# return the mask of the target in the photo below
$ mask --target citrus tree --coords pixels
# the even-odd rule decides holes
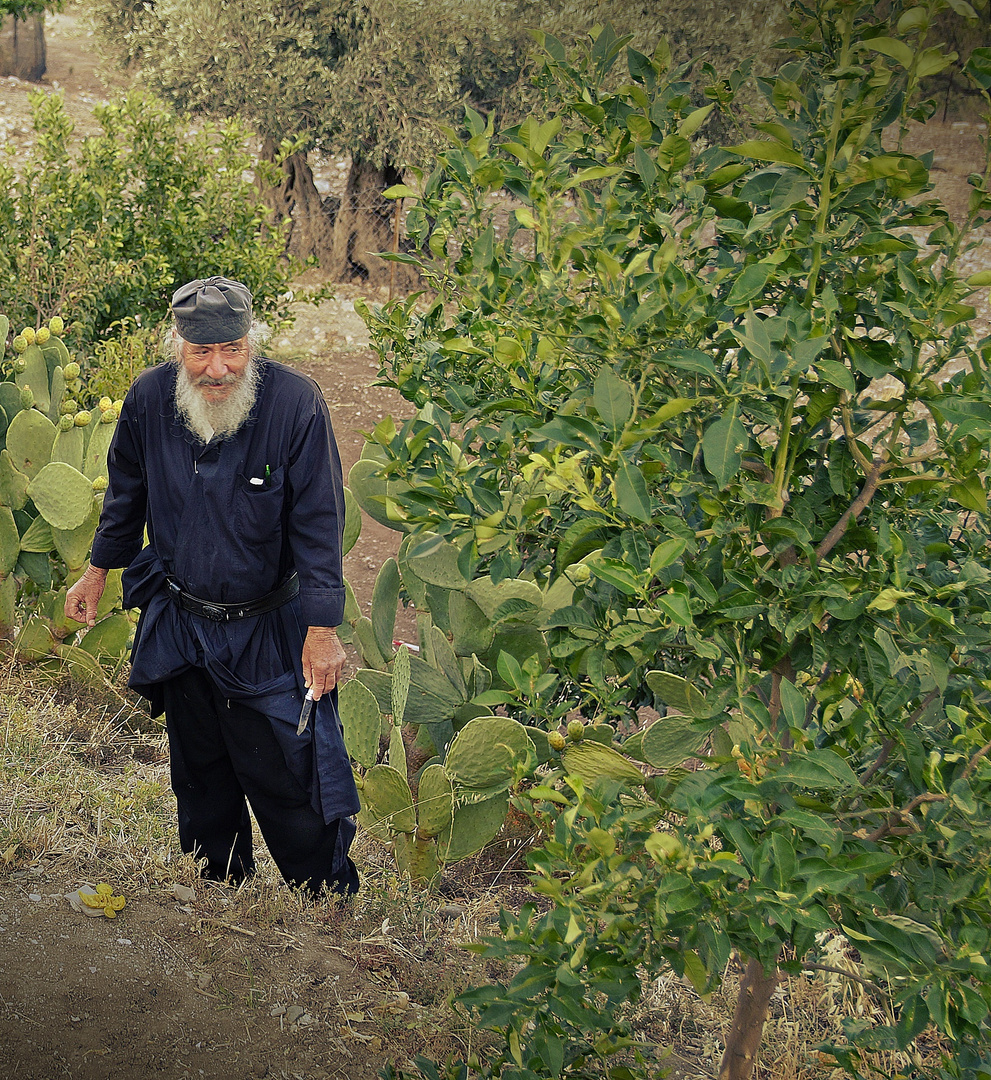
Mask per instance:
[[[392,194],[417,199],[409,228],[432,255],[417,265],[436,293],[368,312],[387,381],[420,408],[414,421],[375,432],[385,503],[401,527],[446,536],[467,577],[528,578],[544,589],[567,577],[570,600],[545,622],[547,649],[519,668],[575,697],[586,719],[615,725],[611,746],[569,749],[533,797],[554,838],[534,859],[537,888],[555,901],[549,914],[512,916],[490,949],[524,963],[516,980],[469,997],[483,1024],[506,1034],[505,1050],[480,1068],[502,1076],[592,1075],[625,1038],[602,1005],[637,997],[636,966],[667,963],[705,992],[737,954],[745,970],[720,1076],[749,1077],[779,972],[815,963],[821,935],[845,933],[897,1009],[888,1029],[850,1021],[833,1055],[856,1075],[866,1050],[907,1049],[932,1024],[951,1042],[944,1075],[986,1075],[989,1007],[991,710],[987,689],[991,600],[987,495],[991,342],[970,327],[991,271],[961,278],[958,261],[991,211],[988,170],[974,176],[966,221],[954,221],[930,194],[929,161],[901,148],[908,125],[931,115],[919,86],[957,61],[928,34],[946,4],[795,3],[795,29],[776,74],[758,80],[771,114],[722,146],[697,137],[712,110],[730,113],[749,68],[708,76],[708,105],[698,106],[663,43],[648,57],[605,30],[576,58],[549,37],[538,81],[546,103],[523,123],[499,133],[477,113],[434,171]],[[966,73],[985,94],[991,85],[991,52],[974,50]],[[661,712],[652,734],[629,731],[642,703]],[[609,71],[622,60],[629,77],[604,90]]]

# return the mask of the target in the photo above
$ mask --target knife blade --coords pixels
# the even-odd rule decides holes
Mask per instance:
[[[312,689],[309,689],[303,703],[297,728],[297,735],[302,735],[308,724],[315,702]]]

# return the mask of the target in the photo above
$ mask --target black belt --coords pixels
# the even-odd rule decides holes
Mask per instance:
[[[280,607],[299,594],[298,578],[295,571],[276,589],[255,600],[240,604],[225,604],[206,601],[183,590],[180,585],[170,578],[166,578],[166,587],[173,600],[186,611],[216,622],[223,622],[247,618],[266,613]]]

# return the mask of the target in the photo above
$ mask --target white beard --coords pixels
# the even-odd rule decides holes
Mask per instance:
[[[227,375],[223,381],[235,384],[226,400],[214,403],[207,401],[197,383],[193,381],[181,363],[177,365],[176,392],[176,411],[181,421],[204,445],[215,438],[224,439],[236,433],[246,421],[256,400],[260,379],[260,369],[253,357],[240,375]]]

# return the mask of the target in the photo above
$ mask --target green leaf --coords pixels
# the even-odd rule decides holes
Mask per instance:
[[[645,679],[648,686],[661,702],[680,713],[693,717],[704,717],[708,715],[708,711],[705,697],[695,686],[684,677],[668,672],[655,670],[647,672]]]
[[[988,508],[987,501],[987,495],[982,478],[976,473],[972,473],[964,481],[950,485],[949,496],[966,509],[980,513],[986,513]]]
[[[911,67],[915,55],[911,47],[904,42],[890,37],[872,37],[854,42],[853,48],[861,51],[872,50],[896,60],[903,68],[907,69]]]
[[[761,296],[774,270],[773,266],[765,262],[748,265],[734,283],[727,298],[727,304],[734,307],[740,307]]]
[[[604,366],[594,382],[593,404],[603,422],[614,432],[623,428],[631,418],[634,406],[634,396],[631,387],[610,368]]]
[[[695,109],[683,120],[678,129],[678,134],[688,139],[700,128],[715,107],[715,103]]]
[[[641,469],[628,461],[624,456],[619,458],[615,479],[615,489],[617,502],[622,512],[639,521],[650,522],[652,514],[652,504]]]
[[[810,171],[802,155],[796,150],[777,141],[759,140],[749,140],[738,145],[726,147],[724,149],[739,156],[765,162],[773,162],[791,165],[806,172]]]
[[[818,360],[815,365],[815,369],[823,380],[832,385],[851,394],[856,394],[856,381],[851,371],[842,362],[830,360]]]
[[[742,463],[742,451],[746,448],[748,441],[747,431],[737,418],[738,406],[734,403],[725,415],[707,427],[702,439],[703,457],[706,469],[716,480],[718,487],[723,490],[738,473]]]
[[[396,184],[388,188],[382,193],[384,198],[390,199],[411,198],[419,198],[419,193],[408,186],[404,184]]]

